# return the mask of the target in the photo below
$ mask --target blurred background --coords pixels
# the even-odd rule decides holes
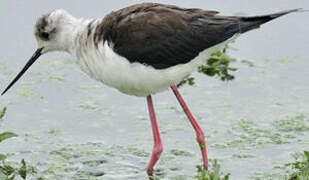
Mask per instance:
[[[45,54],[6,95],[0,98],[0,108],[6,106],[8,110],[0,130],[4,131],[11,130],[20,136],[0,145],[0,152],[11,153],[10,159],[15,162],[23,158],[38,170],[32,178],[43,177],[50,179],[145,179],[145,168],[148,162],[153,144],[152,135],[145,99],[124,95],[89,78],[73,63],[75,58],[63,53]],[[231,179],[253,179],[277,172],[276,165],[290,161],[293,153],[302,151],[309,147],[309,124],[308,120],[309,110],[309,57],[308,53],[309,45],[309,12],[302,12],[285,16],[264,25],[259,29],[240,36],[227,52],[239,61],[230,65],[239,69],[234,73],[236,80],[229,82],[223,82],[218,79],[199,74],[192,75],[196,78],[196,86],[185,86],[181,90],[191,110],[204,130],[206,135],[209,155],[210,159],[218,159],[224,172],[231,173]],[[21,69],[37,47],[33,32],[33,28],[37,18],[49,11],[60,8],[66,10],[76,17],[91,18],[100,18],[110,12],[142,1],[127,1],[123,0],[103,1],[99,0],[85,1],[78,0],[28,1],[9,0],[0,2],[0,89],[3,90],[12,79]],[[161,179],[191,179],[196,173],[196,166],[202,163],[198,145],[195,141],[195,134],[172,93],[170,91],[153,96],[165,151],[160,162],[157,166]],[[236,0],[232,1],[216,0],[195,0],[189,1],[180,0],[152,1],[190,8],[199,8],[220,11],[222,15],[261,15],[296,8],[309,9],[309,0],[262,0],[258,1]]]

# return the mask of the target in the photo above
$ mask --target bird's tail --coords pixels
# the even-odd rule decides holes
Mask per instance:
[[[246,32],[260,27],[260,25],[261,25],[279,17],[286,15],[293,12],[299,12],[303,10],[301,9],[291,9],[293,10],[288,10],[279,12],[277,13],[265,15],[260,16],[244,17],[239,17],[240,23],[237,25],[239,25],[239,29],[240,33],[244,33]]]

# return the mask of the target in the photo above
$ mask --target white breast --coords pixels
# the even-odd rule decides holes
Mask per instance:
[[[186,77],[196,70],[198,66],[205,63],[212,53],[223,48],[226,43],[222,43],[206,50],[202,52],[194,59],[188,63],[174,66],[166,69],[158,70],[153,68],[153,67],[138,63],[131,63],[125,58],[120,56],[114,52],[107,42],[101,44],[97,49],[93,47],[89,48],[83,52],[77,53],[78,61],[77,61],[83,71],[87,73],[91,77],[109,86],[117,89],[123,93],[130,95],[141,96],[145,96],[163,91],[167,89],[172,85],[176,85]]]

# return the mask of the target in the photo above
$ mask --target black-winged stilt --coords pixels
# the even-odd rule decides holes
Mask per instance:
[[[178,83],[193,72],[209,58],[211,53],[221,49],[235,36],[257,28],[263,24],[278,17],[300,10],[296,9],[267,15],[249,17],[221,16],[215,11],[207,11],[200,9],[186,9],[175,6],[152,3],[144,3],[131,6],[111,13],[100,19],[78,19],[63,10],[56,10],[39,18],[35,26],[35,34],[38,44],[38,48],[22,70],[4,91],[2,95],[11,87],[42,54],[55,51],[64,51],[76,56],[76,62],[84,72],[93,78],[126,94],[138,96],[146,96],[154,138],[154,146],[152,156],[147,168],[147,173],[151,174],[155,165],[163,150],[151,95],[171,88],[195,130],[197,139],[202,153],[204,168],[208,169],[208,162],[204,134],[188,108],[176,87]]]

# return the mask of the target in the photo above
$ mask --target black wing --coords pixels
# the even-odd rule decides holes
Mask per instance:
[[[131,62],[137,62],[152,66],[157,69],[161,69],[168,68],[175,65],[187,63],[196,57],[202,51],[226,40],[238,33],[242,33],[258,27],[262,24],[289,12],[284,12],[272,15],[251,17],[230,17],[220,16],[214,11],[206,11],[199,9],[184,9],[172,6],[150,3],[145,3],[129,7],[109,14],[105,19],[105,25],[102,26],[102,31],[104,38],[113,44],[114,51],[120,55],[126,58]]]

